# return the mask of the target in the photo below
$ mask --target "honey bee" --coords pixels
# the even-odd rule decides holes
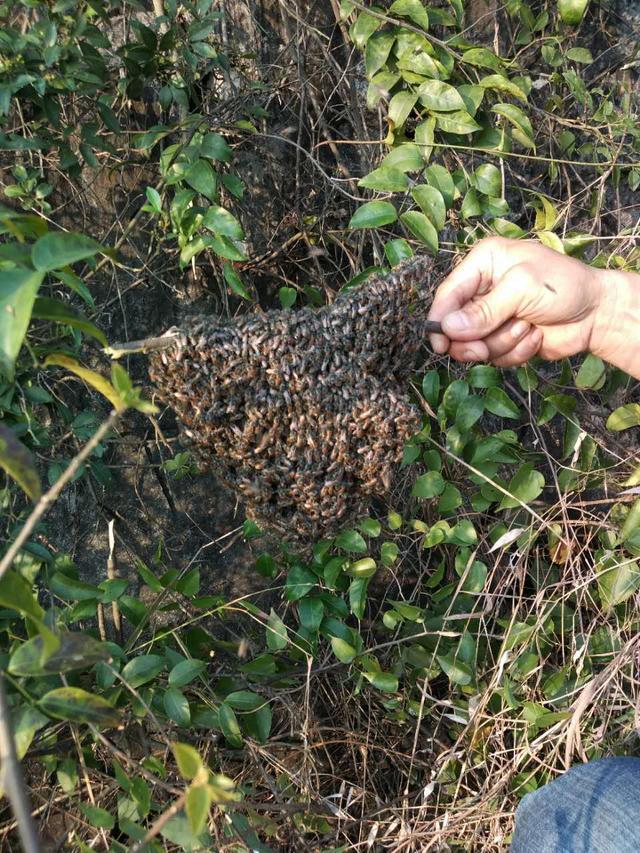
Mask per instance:
[[[246,501],[247,515],[262,527],[304,552],[319,538],[330,538],[365,512],[368,500],[389,490],[406,441],[420,426],[420,414],[410,401],[407,384],[424,340],[430,293],[436,284],[434,261],[420,256],[397,266],[387,276],[372,276],[361,286],[338,295],[331,304],[319,309],[303,308],[296,311],[271,311],[230,320],[195,315],[186,320],[169,349],[151,354],[150,375],[163,401],[174,409],[204,463]]]

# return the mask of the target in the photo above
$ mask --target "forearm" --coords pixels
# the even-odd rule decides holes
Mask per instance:
[[[610,270],[599,271],[602,294],[600,306],[594,321],[590,350],[596,355],[640,380],[640,275]]]

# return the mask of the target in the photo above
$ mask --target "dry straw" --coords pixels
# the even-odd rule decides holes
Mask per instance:
[[[408,381],[429,328],[427,313],[435,280],[434,261],[421,256],[397,266],[390,274],[371,277],[365,284],[339,295],[331,305],[316,310],[272,311],[231,321],[200,316],[189,319],[168,349],[151,355],[150,374],[163,399],[175,410],[206,467],[212,466],[222,480],[245,498],[248,515],[263,529],[299,548],[332,535],[364,513],[371,497],[387,492],[407,439],[420,427],[420,414],[409,398]]]

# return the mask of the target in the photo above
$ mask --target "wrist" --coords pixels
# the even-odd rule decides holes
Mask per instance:
[[[640,275],[605,269],[592,271],[596,274],[599,296],[590,339],[590,351],[609,363],[640,379]]]

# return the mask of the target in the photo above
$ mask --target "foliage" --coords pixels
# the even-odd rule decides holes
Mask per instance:
[[[91,582],[40,519],[0,582],[1,652],[18,754],[32,788],[41,777],[60,790],[73,821],[72,842],[85,851],[99,830],[114,852],[145,841],[144,849],[278,849],[280,832],[320,849],[346,849],[366,824],[372,846],[383,827],[393,836],[406,832],[394,808],[393,782],[420,804],[429,838],[446,812],[452,849],[468,849],[480,830],[461,805],[460,790],[484,798],[487,778],[511,803],[561,770],[557,739],[567,736],[578,698],[594,678],[611,687],[619,713],[614,722],[604,699],[576,720],[587,756],[623,749],[633,728],[640,544],[640,465],[626,441],[640,422],[630,378],[590,355],[576,364],[534,364],[507,373],[485,364],[465,370],[435,358],[415,378],[415,400],[424,413],[422,428],[405,447],[400,482],[387,504],[332,541],[315,542],[310,560],[262,542],[252,521],[241,532],[256,547],[254,593],[237,598],[213,594],[196,562],[179,563],[161,539],[151,559],[135,556],[135,574]],[[154,17],[132,2],[124,39],[114,44],[112,20],[122,6],[109,1],[25,3],[0,5],[0,133],[6,206],[0,212],[0,465],[7,476],[0,493],[3,539],[13,541],[44,492],[55,484],[112,407],[129,426],[158,414],[132,369],[109,363],[105,273],[126,268],[126,239],[140,220],[177,277],[206,263],[218,282],[225,306],[261,300],[286,309],[324,301],[322,289],[281,276],[271,294],[261,293],[240,274],[251,253],[238,208],[246,188],[236,169],[234,145],[259,135],[266,104],[243,97],[232,122],[203,109],[201,80],[236,76],[245,57],[228,54],[219,36],[222,16],[208,1],[164,4],[164,14]],[[339,282],[354,287],[373,269],[394,265],[415,251],[462,252],[485,234],[532,238],[601,266],[638,269],[638,249],[608,241],[607,191],[637,188],[639,137],[632,98],[610,79],[581,73],[594,61],[583,28],[591,13],[585,1],[533,4],[509,0],[503,19],[513,39],[499,55],[470,33],[461,1],[442,5],[405,0],[366,9],[343,0],[340,23],[364,62],[367,108],[387,121],[383,151],[351,186],[359,205],[340,210],[340,228],[325,227],[318,212],[301,223],[310,248],[327,233],[339,260],[357,257],[365,271]],[[144,169],[145,183],[120,237],[62,222],[63,185],[80,187],[105,166],[123,173],[128,162]],[[72,475],[85,489],[113,494],[113,465],[124,439],[112,430]],[[372,743],[385,756],[379,773],[371,763],[357,820],[341,782],[352,777],[346,753],[366,754]],[[164,485],[199,482],[194,454],[174,446],[156,467]],[[146,126],[131,106],[152,91],[154,124]],[[233,99],[216,88],[221,114]],[[488,815],[498,809],[493,795],[482,800]],[[429,739],[434,755],[423,761],[421,743]],[[328,763],[319,773],[321,747]]]

